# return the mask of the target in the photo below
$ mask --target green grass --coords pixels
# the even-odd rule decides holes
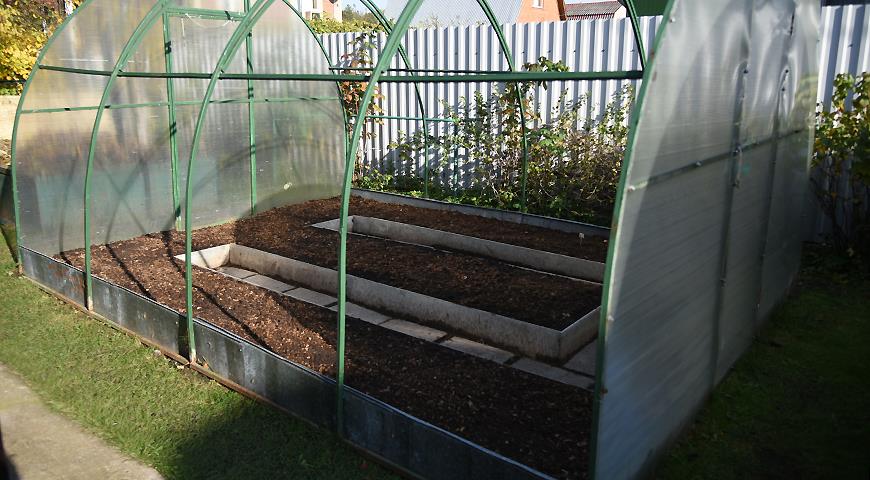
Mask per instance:
[[[694,425],[662,463],[656,476],[669,479],[820,478],[867,480],[870,476],[870,277],[854,266],[835,257],[813,255],[811,251],[805,258],[805,267],[795,293],[774,315],[750,349],[716,390]]]
[[[391,478],[390,474],[341,443],[333,434],[317,429],[226,389],[218,384],[188,370],[179,370],[175,364],[133,339],[43,293],[31,282],[14,274],[14,265],[4,246],[0,259],[0,361],[22,375],[30,386],[55,409],[69,416],[123,451],[153,466],[167,478],[189,479],[206,478],[284,478],[317,479],[355,478],[370,479]]]
[[[45,400],[112,444],[151,465],[168,478],[388,478],[389,474],[339,442],[334,435],[314,428],[236,394],[157,355],[138,342],[44,294],[30,282],[15,275],[9,254],[0,251],[0,361],[19,372]],[[714,394],[694,425],[661,463],[655,476],[668,479],[807,478],[867,479],[870,474],[870,276],[832,257],[809,255],[797,292],[778,312]]]

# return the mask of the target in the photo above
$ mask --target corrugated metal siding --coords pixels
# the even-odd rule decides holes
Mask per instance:
[[[508,24],[503,27],[518,66],[533,61],[542,56],[564,61],[574,71],[629,70],[640,68],[629,19],[609,19],[538,23]],[[493,29],[486,25],[468,25],[415,30],[408,33],[404,43],[414,68],[442,69],[506,70],[507,66]],[[821,22],[819,101],[827,107],[830,103],[834,78],[837,73],[870,71],[870,8],[866,5],[823,7]],[[562,90],[569,89],[568,99],[575,100],[587,94],[591,101],[581,110],[586,118],[598,118],[612,95],[622,87],[623,81],[602,82],[557,82],[539,93],[541,111],[547,119]],[[365,162],[380,167],[395,159],[390,156],[389,144],[397,140],[400,132],[409,133],[423,127],[419,122],[400,120],[387,120],[380,124],[369,123],[376,136],[364,144]],[[440,116],[443,111],[443,102],[456,107],[461,97],[469,97],[478,90],[487,97],[495,86],[483,84],[420,84],[429,116]],[[406,85],[388,84],[383,87],[385,116],[419,116],[414,87]],[[338,61],[350,50],[348,44],[357,33],[324,34],[324,42],[334,61]],[[644,44],[648,50],[653,42],[661,17],[641,17],[641,27]],[[372,51],[374,59],[385,37],[381,36]],[[405,67],[401,60],[396,59],[394,66]],[[470,166],[459,166],[466,173]],[[420,168],[422,160],[418,160],[416,168]],[[637,80],[628,83],[638,86]]]
[[[440,0],[436,1],[424,1],[415,15],[412,26],[421,22],[425,25],[437,26],[454,25],[488,24],[488,20],[482,9],[478,7],[476,3],[465,0]],[[501,0],[488,2],[497,20],[502,23],[515,22],[519,15],[523,0]],[[383,8],[387,18],[397,19],[407,4],[407,0],[388,0]]]

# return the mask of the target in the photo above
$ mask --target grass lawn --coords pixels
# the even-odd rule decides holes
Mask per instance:
[[[870,476],[870,283],[869,266],[857,267],[842,259],[816,254],[811,250],[805,255],[803,271],[793,294],[758,335],[754,343],[716,390],[693,426],[662,463],[656,477],[672,479],[731,479],[764,478],[790,479],[818,478],[867,480]]]
[[[20,373],[48,403],[126,452],[150,464],[168,478],[388,478],[392,476],[339,442],[334,435],[314,428],[243,397],[176,365],[126,336],[42,293],[32,283],[14,274],[14,266],[5,248],[0,254],[0,361]],[[737,366],[715,392],[695,424],[663,462],[656,474],[658,478],[867,478],[870,473],[870,276],[821,256],[810,254],[796,293],[778,312]]]
[[[187,479],[212,478],[242,479],[267,478],[331,479],[345,478],[378,479],[395,477],[340,442],[335,435],[310,426],[231,391],[187,369],[179,370],[175,364],[133,339],[43,293],[31,282],[14,274],[14,265],[6,248],[1,246],[0,254],[0,361],[22,375],[33,389],[54,408],[74,419],[118,448],[154,467],[167,478]]]

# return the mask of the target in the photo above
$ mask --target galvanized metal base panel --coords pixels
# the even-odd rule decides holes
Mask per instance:
[[[336,420],[337,388],[333,380],[289,361],[261,347],[255,345],[231,333],[197,319],[194,326],[198,361],[218,376],[239,386],[316,425],[335,430]]]
[[[410,475],[429,479],[550,479],[550,477],[410,415],[354,389],[347,388],[344,398],[344,439]],[[244,393],[250,393],[314,424],[333,431],[337,429],[336,408],[337,388],[334,380],[292,362],[218,327],[197,319],[194,325],[198,358],[208,371]],[[122,287],[94,278],[94,313],[171,354],[181,354],[184,319],[179,313]],[[28,277],[71,302],[84,307],[83,273],[73,267],[22,247],[22,264]]]
[[[479,479],[549,479],[550,477],[420,420],[356,390],[346,389],[344,401],[345,422],[343,436],[352,443],[413,474],[429,479]]]
[[[164,351],[179,354],[183,353],[180,347],[186,341],[180,337],[185,334],[182,328],[185,319],[178,313],[145,297],[123,288],[96,278],[93,280],[93,304],[94,312],[112,322],[147,340]]]
[[[20,251],[22,267],[26,276],[34,280],[38,283],[68,300],[82,307],[85,307],[85,297],[84,276],[83,272],[69,265],[60,262],[52,258],[25,248],[21,246]]]

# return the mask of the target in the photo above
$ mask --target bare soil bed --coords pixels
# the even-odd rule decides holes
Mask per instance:
[[[563,478],[585,478],[592,400],[588,392],[352,319],[348,319],[347,384],[407,412],[546,473]],[[443,252],[376,239],[355,237],[349,244],[349,273],[413,290],[483,309],[497,308],[516,318],[555,325],[586,313],[600,301],[600,291],[585,292],[575,281],[543,275],[474,256]],[[336,320],[333,312],[198,268],[194,275],[196,316],[321,373],[335,375]],[[336,260],[337,234],[312,228],[307,225],[338,217],[338,202],[333,199],[277,209],[240,221],[194,232],[194,250],[234,242],[334,269]],[[93,248],[93,273],[184,313],[183,263],[172,257],[183,253],[183,233],[165,232]],[[470,235],[482,219],[459,214],[431,211],[355,199],[351,213],[408,222]],[[485,228],[488,239],[537,248],[576,236],[537,229],[527,237],[522,233],[530,227],[499,223],[499,228]],[[81,269],[84,254],[82,250],[62,254],[62,258]],[[442,224],[425,223],[430,215]],[[588,253],[571,246],[576,255]],[[547,231],[557,240],[545,239]]]

